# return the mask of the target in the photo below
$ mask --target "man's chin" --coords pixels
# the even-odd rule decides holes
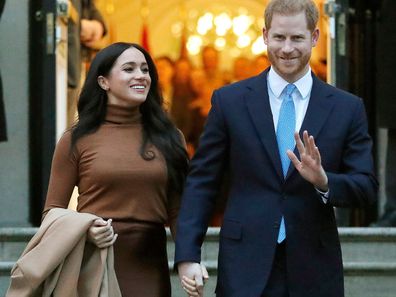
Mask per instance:
[[[298,71],[297,72],[297,67],[293,66],[294,67],[280,67],[276,68],[279,75],[285,78],[293,77]]]

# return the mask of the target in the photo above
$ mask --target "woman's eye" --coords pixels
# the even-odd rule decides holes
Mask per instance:
[[[127,68],[125,68],[124,71],[128,72],[132,72],[133,70],[133,68],[129,67]]]
[[[142,72],[144,73],[148,73],[149,71],[149,69],[147,68],[142,68]]]

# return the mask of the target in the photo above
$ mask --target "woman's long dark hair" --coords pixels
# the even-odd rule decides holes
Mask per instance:
[[[188,168],[188,156],[183,144],[181,134],[170,120],[162,108],[162,103],[163,99],[158,87],[158,73],[152,58],[146,50],[137,44],[119,42],[111,45],[98,52],[92,62],[79,98],[78,107],[78,121],[72,128],[72,137],[71,148],[74,149],[78,140],[84,136],[92,133],[96,131],[104,121],[107,109],[107,94],[99,85],[97,80],[99,76],[108,76],[117,58],[127,49],[133,47],[143,53],[149,68],[149,72],[151,79],[151,84],[149,92],[145,101],[140,106],[140,111],[142,115],[143,133],[143,141],[140,150],[140,154],[145,160],[149,160],[153,157],[152,153],[147,149],[149,144],[154,145],[163,155],[166,161],[168,174],[168,194],[180,194],[183,189],[184,183]]]

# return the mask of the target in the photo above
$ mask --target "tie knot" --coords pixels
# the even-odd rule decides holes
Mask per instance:
[[[292,92],[293,93],[296,88],[297,87],[293,84],[288,84],[285,88],[286,94],[287,96],[291,96]]]

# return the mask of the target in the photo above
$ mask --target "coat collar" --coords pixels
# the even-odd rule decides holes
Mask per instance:
[[[280,178],[284,179],[281,167],[281,164],[271,110],[269,101],[267,80],[268,69],[252,79],[247,86],[249,90],[244,97],[245,103],[255,127],[257,133],[268,155],[275,170]],[[334,105],[333,101],[329,100],[332,95],[331,89],[328,85],[321,81],[312,73],[313,83],[310,100],[300,132],[300,137],[305,130],[316,139],[320,133]],[[291,163],[286,179],[292,174],[295,168]],[[299,157],[297,149],[294,150],[295,154]]]

